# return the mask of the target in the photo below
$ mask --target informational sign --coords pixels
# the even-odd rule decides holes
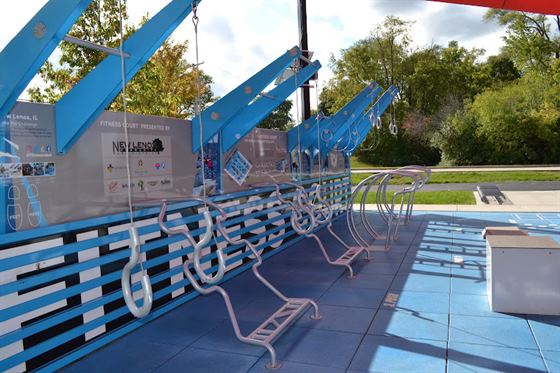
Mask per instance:
[[[233,192],[249,188],[251,184],[291,181],[289,162],[289,155],[287,149],[287,132],[266,129],[256,128],[238,143],[238,147],[226,155],[224,164],[226,165],[223,177],[223,186],[224,192]],[[244,178],[242,177],[245,173],[247,174]],[[250,167],[246,165],[250,163]]]
[[[148,137],[144,135],[135,134],[129,135],[128,146],[124,134],[102,133],[101,140],[105,185],[104,192],[107,197],[119,194],[124,195],[128,194],[126,156],[126,151],[128,147],[131,177],[135,182],[130,184],[133,192],[155,192],[169,189],[173,187],[173,168],[171,152],[172,143],[170,136],[158,136]]]
[[[199,152],[196,162],[196,172],[192,194],[194,196],[204,196],[204,188],[206,196],[207,195],[215,194],[217,190],[217,181],[219,174],[220,163],[219,154],[219,144],[216,139],[202,147],[203,151]]]
[[[327,160],[327,167],[326,174],[331,175],[339,174],[344,172],[346,168],[346,163],[345,158],[343,152],[333,150],[328,153]]]
[[[191,196],[196,188],[196,168],[197,156],[191,153],[191,123],[185,120],[128,114],[128,142],[125,136],[122,112],[104,112],[88,129],[66,155],[57,155],[55,149],[55,122],[54,105],[19,102],[0,127],[0,199],[1,217],[5,217],[5,223],[1,222],[0,231],[8,232],[128,211],[128,189],[132,194],[135,207],[148,200]],[[126,155],[128,149],[131,181],[128,183]]]
[[[251,171],[252,165],[239,151],[236,151],[231,157],[226,164],[225,171],[237,184],[241,186],[244,182]]]

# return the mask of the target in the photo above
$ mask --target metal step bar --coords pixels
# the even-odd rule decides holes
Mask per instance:
[[[295,320],[306,312],[311,307],[314,311],[311,318],[317,320],[322,318],[319,312],[319,308],[314,300],[307,298],[288,298],[261,275],[258,269],[262,263],[262,258],[251,242],[245,239],[239,239],[235,240],[230,237],[223,225],[227,219],[227,215],[223,209],[214,203],[198,198],[190,198],[218,211],[214,224],[209,211],[205,211],[206,231],[198,243],[194,240],[187,226],[168,228],[164,222],[167,212],[167,201],[162,201],[158,222],[163,232],[169,235],[183,234],[194,249],[193,256],[184,262],[183,266],[185,274],[196,291],[204,295],[216,292],[220,294],[224,300],[235,335],[241,342],[266,348],[270,354],[271,359],[267,365],[267,369],[278,369],[283,365],[278,361],[275,349],[271,343],[284,332]],[[226,270],[226,262],[224,258],[223,248],[218,247],[216,252],[218,259],[218,272],[212,276],[208,276],[200,264],[201,249],[207,247],[213,234],[214,226],[229,245],[245,245],[252,253],[256,259],[252,267],[252,271],[256,278],[273,293],[285,303],[252,332],[245,337],[241,332],[235,311],[228,293],[222,287],[217,285],[221,281]],[[192,274],[191,267],[195,270],[198,278]],[[212,285],[206,288],[203,284]]]
[[[255,186],[273,186],[276,190],[277,198],[283,203],[288,204],[292,209],[292,215],[291,219],[292,227],[296,233],[315,240],[320,248],[321,252],[328,264],[335,266],[341,266],[347,268],[349,273],[349,278],[355,278],[352,265],[361,255],[365,253],[368,260],[370,259],[369,254],[365,247],[359,246],[350,246],[343,241],[332,229],[332,221],[333,213],[332,206],[325,200],[321,197],[321,186],[316,184],[311,188],[315,188],[313,192],[318,203],[314,204],[306,190],[301,185],[284,181],[285,184],[296,187],[296,192],[295,201],[291,201],[285,198],[280,191],[279,184],[252,185]],[[328,253],[322,241],[316,234],[312,232],[315,228],[326,225],[329,233],[346,248],[346,252],[342,254],[339,258],[333,260]],[[306,228],[303,227],[307,224]]]
[[[292,298],[288,298],[288,302],[287,302],[260,325],[251,333],[246,337],[255,341],[255,342],[270,343],[284,331],[289,325],[306,311],[311,304],[309,299]]]

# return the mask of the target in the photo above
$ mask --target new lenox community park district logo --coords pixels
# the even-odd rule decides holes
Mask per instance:
[[[158,154],[164,151],[163,140],[157,138],[152,141],[129,141],[127,146],[127,141],[113,141],[112,144],[113,154],[123,154],[127,152],[127,148],[129,153],[154,153]]]

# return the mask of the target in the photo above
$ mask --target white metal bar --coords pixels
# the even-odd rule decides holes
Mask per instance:
[[[113,55],[120,56],[120,51],[117,49],[108,47],[84,40],[68,35],[66,35],[63,40],[83,47],[107,53]],[[130,58],[130,55],[127,53],[123,53],[124,58]]]

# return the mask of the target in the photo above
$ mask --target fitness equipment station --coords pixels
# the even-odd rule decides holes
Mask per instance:
[[[0,263],[2,308],[0,312],[0,371],[56,371],[199,296],[217,293],[222,297],[235,335],[240,342],[263,347],[270,353],[269,370],[282,368],[273,343],[310,308],[314,321],[322,318],[318,304],[312,298],[290,298],[258,271],[268,258],[303,239],[315,243],[326,265],[345,268],[350,279],[357,276],[352,265],[359,260],[371,260],[374,251],[387,251],[398,238],[399,227],[412,220],[415,194],[430,180],[430,169],[413,166],[373,174],[353,189],[350,180],[350,158],[370,133],[384,130],[381,117],[398,97],[398,89],[392,85],[385,90],[373,81],[333,115],[315,114],[287,132],[256,128],[274,109],[314,77],[322,65],[305,57],[300,47],[291,48],[208,108],[202,108],[198,33],[199,1],[173,0],[125,40],[121,6],[121,42],[117,50],[67,35],[71,27],[93,0],[50,0],[0,53],[0,112],[2,141],[0,145]],[[196,57],[197,95],[194,118],[189,121],[127,113],[127,84],[183,20],[192,12]],[[54,105],[38,104],[16,101],[38,70],[62,41],[105,52],[107,57]],[[242,334],[233,301],[223,284],[248,270],[284,304],[248,335]],[[346,250],[336,259],[317,232],[323,229]],[[389,184],[395,177],[411,181],[389,199]],[[352,243],[346,241],[332,223],[345,218]],[[121,92],[123,112],[104,111]],[[399,131],[393,116],[387,130],[396,137]],[[264,90],[288,69],[289,73],[268,92]],[[371,194],[375,193],[375,214],[367,203]],[[314,86],[318,103],[318,80]],[[300,104],[296,94],[296,112]]]

